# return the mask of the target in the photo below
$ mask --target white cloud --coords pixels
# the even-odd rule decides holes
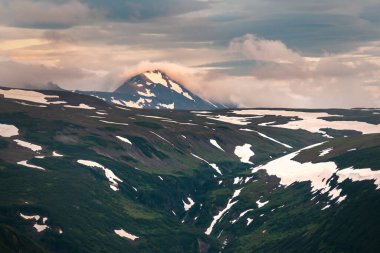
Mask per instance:
[[[120,81],[125,80],[143,72],[151,70],[155,70],[157,69],[162,71],[172,78],[174,80],[178,82],[191,90],[196,90],[201,88],[201,83],[205,78],[207,74],[207,71],[201,69],[188,67],[178,64],[171,62],[160,61],[156,62],[148,61],[141,61],[138,65],[131,67],[127,67],[124,71],[120,76]]]
[[[284,63],[288,63],[295,62],[302,60],[302,57],[296,52],[288,48],[283,42],[276,40],[267,40],[259,38],[252,34],[248,34],[234,39],[230,42],[230,49],[235,51],[239,51],[245,55],[248,59],[252,60],[268,62]]]
[[[111,91],[130,77],[146,70],[160,69],[192,91],[202,97],[220,102],[232,102],[244,107],[335,107],[380,106],[380,42],[363,43],[357,49],[338,54],[327,54],[310,56],[305,53],[294,51],[281,41],[261,39],[254,35],[246,35],[232,40],[230,47],[234,54],[224,47],[179,48],[168,48],[164,49],[106,43],[102,41],[93,41],[93,37],[112,36],[105,30],[94,31],[95,27],[76,27],[58,32],[35,31],[32,35],[28,29],[23,29],[18,33],[0,27],[8,39],[0,40],[0,68],[0,86],[13,85],[22,85],[26,83],[44,83],[52,81],[68,89],[101,90]],[[204,63],[238,61],[245,57],[253,61],[250,73],[238,76],[232,76],[233,69],[205,69],[186,67]],[[80,36],[92,36],[88,41],[84,41]],[[123,31],[119,24],[116,30]],[[139,61],[143,59],[151,59],[152,61]]]
[[[252,68],[251,75],[244,77],[220,76],[212,83],[219,86],[217,97],[219,101],[229,100],[243,106],[294,107],[352,107],[361,106],[376,107],[380,106],[380,61],[380,42],[374,42],[364,45],[355,50],[341,54],[307,57],[290,49],[280,41],[270,41],[263,39],[259,39],[254,35],[247,35],[231,40],[231,48],[240,52],[248,58],[260,62]]]

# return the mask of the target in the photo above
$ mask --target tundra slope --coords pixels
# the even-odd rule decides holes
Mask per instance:
[[[0,109],[0,252],[249,252],[375,252],[379,250],[380,219],[378,215],[380,208],[379,182],[380,156],[380,133],[362,134],[370,129],[377,129],[380,119],[377,110],[287,110],[293,113],[255,112],[243,110],[194,111],[148,110],[118,107],[91,96],[62,91],[26,91],[1,88]],[[318,129],[311,129],[303,122],[296,129],[293,122],[309,120],[313,113],[324,114]],[[346,129],[334,128],[334,122],[341,127],[341,121],[350,121]],[[30,145],[19,146],[15,140],[20,140]],[[41,148],[31,150],[32,144]]]

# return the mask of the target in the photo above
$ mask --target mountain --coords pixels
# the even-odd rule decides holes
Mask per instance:
[[[51,90],[64,91],[63,87],[62,89],[58,84],[52,82],[48,82],[45,89],[47,90]]]
[[[128,108],[113,105],[95,97],[66,91],[47,91],[0,88],[0,252],[84,252],[166,252],[367,252],[378,252],[380,248],[380,109],[315,109],[311,110],[279,109],[264,109],[183,111],[151,110]]]
[[[221,108],[225,106],[205,100],[194,94],[182,85],[172,79],[162,71],[158,70],[153,71],[148,71],[135,76],[129,79],[113,92],[81,92],[84,94],[89,94],[103,99],[108,102],[127,107],[150,109],[168,109],[191,110],[209,110]]]
[[[50,90],[61,91],[65,90],[62,88],[57,84],[52,82],[48,82],[48,83],[42,85],[34,84],[28,84],[24,85],[24,88],[34,90],[32,89],[39,90]]]

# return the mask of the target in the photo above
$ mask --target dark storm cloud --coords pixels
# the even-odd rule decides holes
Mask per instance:
[[[210,21],[206,19],[201,19],[191,22],[182,21],[177,22],[182,30],[186,30],[186,33],[176,33],[180,40],[201,41],[213,40],[218,45],[227,45],[231,39],[249,33],[256,34],[269,39],[278,39],[285,42],[295,48],[319,53],[324,52],[344,51],[348,48],[357,46],[357,44],[362,42],[379,39],[380,35],[378,26],[372,23],[366,22],[356,17],[347,15],[337,14],[311,14],[296,13],[292,14],[284,14],[256,19],[251,18],[241,19],[237,19],[230,22],[225,22],[221,24],[219,21]],[[170,26],[164,29],[170,29]]]
[[[231,39],[249,33],[255,34],[270,39],[279,39],[292,47],[317,53],[325,52],[343,51],[355,47],[360,43],[380,38],[379,25],[374,21],[379,20],[376,10],[380,9],[375,0],[367,0],[355,2],[345,0],[325,1],[308,1],[294,0],[276,1],[272,0],[266,1],[238,0],[234,1],[222,1],[214,2],[211,7],[196,14],[191,14],[190,18],[177,22],[186,33],[177,33],[185,40],[213,40],[220,44],[227,45]]]
[[[363,42],[380,39],[379,25],[380,21],[378,13],[380,6],[375,0],[366,0],[354,3],[345,0],[304,2],[300,0],[270,1],[249,0],[221,1],[155,0],[114,0],[110,1],[96,0],[19,0],[15,1],[5,0],[0,0],[0,22],[6,25],[20,27],[47,29],[63,29],[83,25],[95,28],[86,30],[90,34],[76,35],[96,41],[100,40],[112,44],[121,44],[149,46],[153,48],[184,47],[201,47],[203,42],[212,41],[214,47],[226,47],[231,39],[250,33],[264,38],[281,40],[293,48],[314,53],[343,51],[354,47]],[[166,37],[140,36],[147,33],[156,34],[166,34]],[[100,35],[97,30],[103,31]],[[121,23],[120,26],[113,22]]]
[[[110,1],[98,0],[81,0],[82,3],[84,3],[93,8],[101,11],[105,14],[108,19],[116,21],[142,21],[153,18],[158,17],[171,16],[185,13],[202,9],[206,7],[208,3],[199,1],[187,0],[144,0],[140,1],[132,0],[114,0]]]
[[[109,21],[126,22],[139,22],[158,17],[168,17],[208,7],[206,2],[182,0],[162,0],[158,1],[154,0],[134,1],[136,0],[114,0],[110,1],[96,0],[18,0],[0,0],[0,22],[7,25],[18,27],[45,29],[64,29],[83,24],[90,25]]]
[[[380,3],[377,4],[373,5],[372,4],[371,8],[368,8],[363,11],[360,14],[360,18],[361,18],[368,21],[373,23],[380,24],[380,14],[379,16],[380,10]]]

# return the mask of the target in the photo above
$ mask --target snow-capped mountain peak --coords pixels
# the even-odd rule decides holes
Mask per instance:
[[[196,95],[187,89],[177,81],[173,79],[163,71],[157,69],[141,73],[130,78],[113,92],[82,92],[82,93],[92,95],[119,106],[146,109],[169,109],[192,110],[211,110],[225,108],[226,106],[211,102]]]
[[[132,78],[127,81],[128,84],[136,87],[136,92],[140,95],[144,97],[155,97],[155,95],[152,91],[155,85],[160,85],[169,89],[181,95],[190,100],[194,100],[189,91],[185,91],[184,87],[180,84],[170,78],[163,72],[159,70],[154,70],[152,71],[147,71]],[[123,92],[123,86],[119,87],[115,92]]]
[[[111,102],[130,107],[140,108],[161,109],[215,109],[216,107],[212,104],[195,95],[181,84],[169,77],[167,74],[160,70],[150,70],[132,77],[114,91]]]
[[[189,93],[183,90],[182,86],[175,81],[170,79],[167,75],[159,70],[156,70],[152,71],[148,71],[142,74],[143,75],[152,83],[146,83],[149,84],[160,84],[182,95],[191,100],[194,100]]]

